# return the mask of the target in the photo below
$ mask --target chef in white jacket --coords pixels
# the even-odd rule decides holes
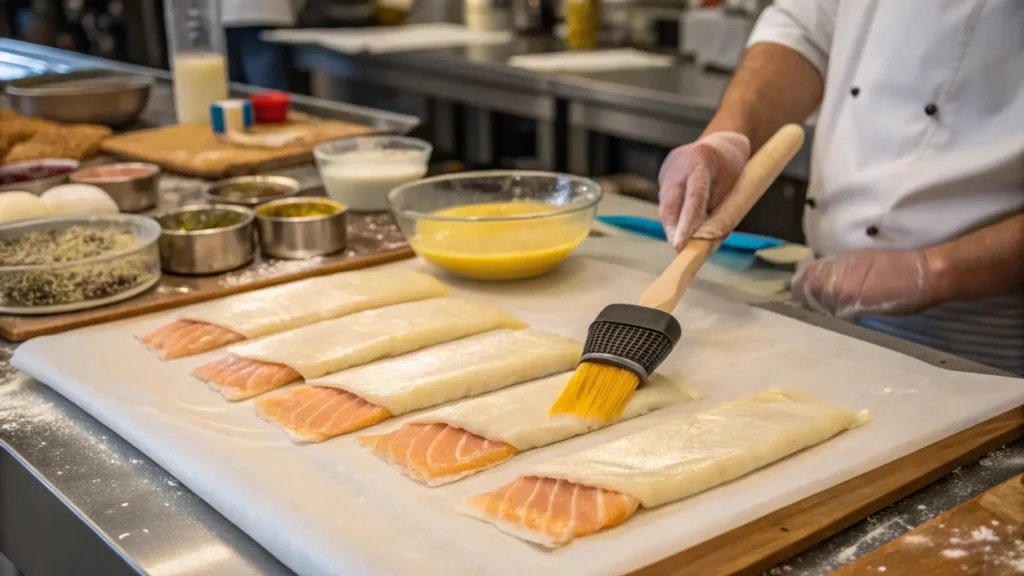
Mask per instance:
[[[273,89],[288,90],[289,64],[286,46],[265,42],[260,37],[261,32],[272,29],[295,26],[299,10],[303,4],[302,0],[221,0],[221,15],[227,39],[230,76],[232,81]]]
[[[1024,0],[778,0],[763,12],[748,42],[747,53],[701,140],[671,151],[660,172],[660,215],[669,237],[678,249],[729,189],[749,156],[786,122],[803,122],[818,108],[804,225],[809,244],[818,258],[793,279],[792,293],[809,307],[948,352],[1024,375]]]

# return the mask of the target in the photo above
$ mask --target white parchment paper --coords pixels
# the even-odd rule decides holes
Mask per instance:
[[[507,464],[453,484],[432,489],[414,483],[356,445],[352,435],[311,446],[294,446],[281,431],[256,416],[250,402],[230,403],[188,373],[223,352],[162,363],[132,338],[133,333],[166,322],[160,314],[32,340],[18,348],[13,364],[60,392],[147,454],[299,574],[602,575],[634,570],[925,446],[1024,403],[1024,380],[962,373],[935,368],[907,356],[691,288],[677,312],[685,336],[662,369],[707,394],[699,401],[657,412],[588,435],[519,455]],[[541,462],[772,386],[784,386],[809,391],[848,409],[870,409],[873,422],[753,474],[685,500],[640,513],[621,526],[554,551],[541,550],[455,512],[454,505],[462,498],[498,487]],[[586,257],[573,257],[551,275],[522,283],[474,283],[443,276],[458,295],[499,305],[539,328],[583,339],[588,325],[606,303],[634,301],[653,276]],[[403,421],[399,417],[367,430],[374,433],[393,429]],[[392,265],[432,270],[419,260]]]

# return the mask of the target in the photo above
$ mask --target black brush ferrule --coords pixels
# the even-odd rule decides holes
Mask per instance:
[[[655,309],[635,305],[615,304],[605,308],[590,327],[584,348],[581,361],[615,365],[628,370],[637,375],[643,384],[647,378],[667,357],[681,336],[681,326],[673,316]]]

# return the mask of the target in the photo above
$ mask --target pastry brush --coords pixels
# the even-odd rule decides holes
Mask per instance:
[[[671,314],[699,268],[740,222],[801,148],[805,137],[802,127],[791,124],[783,127],[764,144],[745,166],[732,190],[695,233],[664,272],[642,294],[637,304],[612,304],[603,310],[589,328],[581,361],[570,381],[550,410],[551,414],[566,414],[609,421],[619,417],[632,394],[665,359],[682,336],[682,327]]]

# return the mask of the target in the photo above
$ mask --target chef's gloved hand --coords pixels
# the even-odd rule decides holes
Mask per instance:
[[[790,288],[794,296],[812,310],[850,320],[866,314],[901,315],[916,314],[941,302],[935,295],[943,293],[937,277],[922,251],[857,250],[814,261],[797,273]]]
[[[676,148],[666,158],[659,172],[659,216],[669,241],[677,250],[681,249],[704,220],[710,211],[717,207],[732,187],[750,156],[750,140],[738,132],[715,132],[687,145]]]

